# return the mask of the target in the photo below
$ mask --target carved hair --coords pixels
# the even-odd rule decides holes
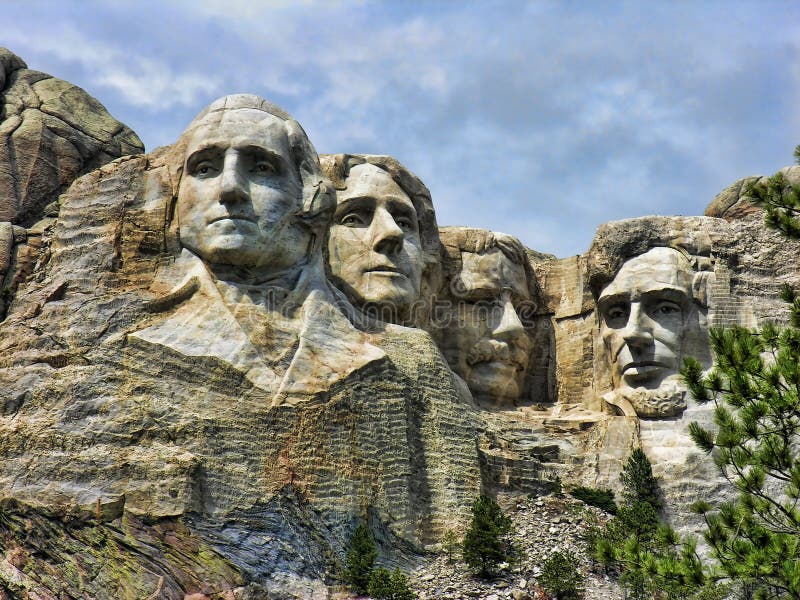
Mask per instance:
[[[524,270],[530,295],[532,301],[538,301],[538,286],[524,246],[517,238],[505,233],[495,232],[477,228],[459,227],[443,227],[438,230],[445,255],[447,278],[452,281],[462,269],[462,252],[481,254],[495,248],[499,249],[512,263],[522,266]]]
[[[625,263],[658,248],[672,251],[679,262],[692,274],[691,278],[683,283],[694,302],[704,308],[708,308],[709,281],[714,275],[713,269],[714,263],[713,259],[708,256],[694,255],[677,243],[673,246],[652,246],[640,254],[628,257],[621,261],[615,261],[616,268],[610,276],[607,272],[602,274],[595,272],[591,281],[593,294],[596,301],[605,287],[614,279]]]
[[[213,102],[196,116],[169,151],[169,174],[173,195],[168,214],[169,218],[168,227],[173,220],[173,215],[185,163],[188,144],[196,129],[215,117],[220,122],[226,111],[246,109],[262,111],[283,121],[289,145],[291,162],[302,185],[301,196],[298,200],[299,209],[295,215],[306,222],[311,230],[321,238],[335,208],[336,203],[333,189],[323,175],[317,153],[300,124],[281,108],[262,98],[249,94],[237,94],[223,97]]]

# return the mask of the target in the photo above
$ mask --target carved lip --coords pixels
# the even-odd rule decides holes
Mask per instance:
[[[389,265],[381,265],[366,269],[366,273],[388,274],[397,275],[404,275],[399,268]]]
[[[642,369],[653,370],[653,368],[665,368],[668,366],[661,362],[657,361],[635,361],[624,364],[622,370],[624,372],[633,369]]]
[[[233,215],[228,214],[215,217],[208,221],[210,225],[218,221],[227,220],[238,220],[250,222],[254,223],[256,222],[255,218],[249,215]]]

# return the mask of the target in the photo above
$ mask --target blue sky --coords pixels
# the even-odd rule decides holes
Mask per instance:
[[[793,149],[800,141],[800,2],[788,1],[563,2],[375,1],[206,0],[118,1],[65,0],[49,2],[5,0],[0,3],[1,41],[34,68],[82,86],[141,137],[148,151],[174,141],[194,115],[217,96],[245,91],[263,96],[284,107],[303,125],[319,152],[390,153],[421,177],[431,190],[440,225],[475,225],[512,234],[534,249],[563,256],[585,252],[599,223],[638,215],[700,215],[712,197],[741,176],[771,173],[791,162]]]

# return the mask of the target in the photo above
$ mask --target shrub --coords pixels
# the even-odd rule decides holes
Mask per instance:
[[[377,548],[369,530],[363,523],[359,523],[354,532],[347,549],[345,579],[355,592],[362,594],[367,593],[374,561],[377,557]]]
[[[623,496],[628,503],[645,502],[651,505],[654,509],[658,510],[663,506],[659,496],[659,487],[657,481],[653,475],[651,463],[642,449],[636,448],[628,459],[624,468],[619,476],[624,488]]]
[[[454,529],[448,529],[444,534],[442,540],[442,550],[447,556],[448,562],[452,562],[455,560],[455,556],[459,549],[462,543]]]
[[[507,538],[511,531],[512,526],[510,518],[503,514],[501,509],[495,500],[481,495],[475,501],[472,508],[472,519],[470,527],[464,538],[463,547],[463,557],[468,566],[478,570],[480,577],[489,577],[493,575],[500,563],[512,560],[512,547]]]
[[[572,496],[586,504],[599,508],[611,514],[617,514],[617,506],[614,499],[614,493],[609,489],[602,489],[580,486],[569,492]]]
[[[572,552],[554,552],[542,566],[542,572],[538,579],[541,586],[552,596],[560,600],[577,600],[582,598],[583,592],[582,584],[584,580],[576,568],[577,558]]]
[[[408,582],[408,578],[397,568],[392,571],[382,567],[377,569],[373,572],[369,582],[368,589],[368,594],[377,600],[415,600],[415,595],[409,587]]]

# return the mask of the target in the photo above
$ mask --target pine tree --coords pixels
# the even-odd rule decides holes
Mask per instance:
[[[512,527],[511,519],[504,514],[496,501],[485,496],[480,496],[475,501],[472,508],[472,519],[470,527],[465,535],[463,543],[463,557],[468,566],[477,570],[481,577],[492,577],[500,563],[510,560],[512,556],[510,543],[507,538],[511,531]]]
[[[623,485],[623,497],[628,503],[645,502],[651,505],[655,510],[659,510],[662,505],[659,495],[657,481],[653,475],[651,463],[642,449],[636,448],[630,456],[620,475],[620,479]]]
[[[716,359],[713,369],[706,375],[697,360],[687,359],[681,374],[698,403],[714,403],[715,432],[693,423],[689,433],[700,448],[712,455],[722,474],[738,491],[738,498],[715,509],[707,502],[696,503],[693,508],[705,518],[707,529],[704,535],[722,571],[715,577],[727,577],[741,588],[752,590],[753,598],[800,598],[800,414],[800,300],[792,289],[784,287],[780,295],[790,306],[790,324],[782,327],[766,323],[759,332],[738,327],[711,330],[710,341]],[[779,172],[766,181],[751,186],[749,191],[765,209],[767,224],[791,238],[800,239],[800,186],[790,186]],[[800,162],[799,145],[795,150],[795,158]]]
[[[365,524],[359,523],[354,532],[347,549],[345,579],[355,592],[362,594],[367,593],[373,566],[377,556],[377,548],[370,532]]]
[[[788,237],[794,239],[800,239],[800,185],[793,185],[788,182],[783,174],[779,172],[766,180],[753,182],[745,189],[745,194],[753,198],[757,204],[765,210],[765,220],[768,226],[782,232]],[[797,164],[800,164],[800,144],[795,149],[794,154]]]
[[[378,568],[373,572],[369,583],[368,590],[370,595],[377,600],[414,600],[415,596],[408,583],[408,578],[400,570],[396,568],[392,572],[385,568]]]

